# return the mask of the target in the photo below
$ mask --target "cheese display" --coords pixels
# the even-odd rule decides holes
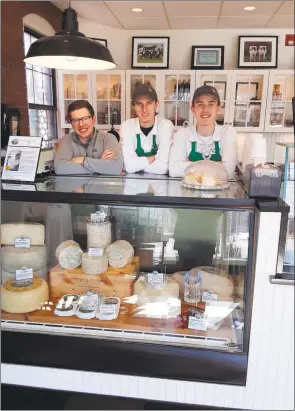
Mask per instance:
[[[102,248],[104,249],[111,244],[111,225],[110,221],[105,221],[96,223],[91,222],[87,222],[87,244],[88,248]]]
[[[16,279],[16,272],[9,272],[3,269],[2,268],[1,279],[2,284],[6,282],[7,280],[11,280]],[[32,272],[34,276],[42,278],[46,280],[47,278],[47,267],[45,266],[38,270]]]
[[[107,247],[106,252],[108,256],[109,265],[112,267],[117,268],[121,268],[130,263],[132,260],[134,256],[134,250],[131,244],[128,242],[124,240],[118,240]]]
[[[2,265],[2,269],[8,272],[13,273],[22,267],[30,267],[35,271],[40,269],[46,266],[46,246],[32,246],[29,248],[16,248],[13,246],[3,246],[1,250],[2,258],[1,256]]]
[[[217,294],[217,300],[228,300],[232,299],[234,288],[234,284],[232,278],[225,272],[218,269],[214,267],[206,266],[200,266],[195,268],[200,274],[201,286],[200,284],[201,293],[208,291],[212,292]],[[172,275],[172,277],[179,285],[181,294],[184,295],[185,289],[185,276],[186,272],[182,271],[183,272],[177,272]]]
[[[1,309],[9,313],[27,313],[39,309],[42,304],[48,301],[49,297],[49,290],[46,281],[38,277],[34,277],[32,281],[23,281],[9,280],[4,283],[1,287]]]
[[[106,272],[108,268],[108,258],[106,254],[103,254],[101,257],[97,256],[89,256],[88,253],[83,253],[82,260],[82,271],[86,274],[100,274]]]
[[[209,160],[202,160],[193,163],[185,169],[185,174],[183,180],[183,186],[190,188],[202,190],[202,189],[206,190],[223,189],[229,187],[228,178],[229,178],[228,173],[225,167],[220,163]]]
[[[63,242],[57,247],[55,255],[58,260],[60,265],[64,268],[67,269],[76,268],[80,266],[82,262],[82,255],[83,253],[78,243],[72,240],[68,240]]]
[[[159,302],[166,301],[170,297],[179,298],[179,284],[170,277],[164,282],[162,287],[150,287],[144,276],[142,276],[134,283],[134,294],[138,296],[136,304],[140,305],[144,304],[148,302]]]
[[[45,229],[43,224],[33,223],[8,223],[1,225],[1,244],[6,245],[14,245],[16,237],[21,237],[23,236],[30,239],[30,246],[43,246],[45,237]]]

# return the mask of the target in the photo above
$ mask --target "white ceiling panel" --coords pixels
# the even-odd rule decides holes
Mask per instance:
[[[169,20],[171,29],[217,29],[218,17],[203,17],[199,18],[195,17],[181,17],[177,18],[170,18]]]
[[[189,16],[187,17],[196,16],[218,16],[222,1],[164,1],[165,9],[166,7],[168,17],[184,17]]]
[[[294,29],[294,16],[289,15],[276,15],[268,24],[266,27],[269,28],[287,28]]]
[[[224,1],[221,12],[221,16],[241,16],[246,17],[250,22],[253,16],[262,15],[273,15],[283,2],[280,1]],[[252,11],[245,11],[244,8],[248,6],[253,6],[257,8]]]
[[[282,5],[279,9],[277,13],[279,15],[293,15],[294,17],[294,1],[292,0],[287,0],[289,1],[284,1]]]
[[[144,18],[139,18],[131,20],[131,19],[125,22],[123,20],[122,23],[123,25],[125,30],[160,30],[169,29],[167,22],[165,18],[146,18],[142,17]]]
[[[242,17],[221,17],[219,21],[218,28],[224,29],[229,28],[258,28],[265,27],[265,26],[269,20],[269,16],[265,16],[261,15],[263,16],[254,16],[250,19],[246,19]]]
[[[165,14],[162,2],[160,1],[106,1],[105,3],[115,16],[120,20],[123,18],[128,18],[132,21],[134,19],[138,17],[145,17],[143,18],[152,17],[165,17]],[[132,12],[132,8],[142,8],[143,12],[138,13]]]

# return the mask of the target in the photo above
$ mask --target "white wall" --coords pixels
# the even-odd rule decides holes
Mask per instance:
[[[35,14],[27,14],[23,19],[23,25],[34,30],[41,34],[48,36],[54,35],[55,33],[54,29],[53,28],[46,20],[39,16]]]

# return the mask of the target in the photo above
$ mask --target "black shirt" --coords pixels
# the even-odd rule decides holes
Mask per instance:
[[[141,130],[145,136],[147,136],[153,128],[154,126],[154,125],[152,126],[147,128],[143,127],[140,126]]]

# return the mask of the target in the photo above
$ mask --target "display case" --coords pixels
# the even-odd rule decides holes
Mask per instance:
[[[184,188],[179,179],[147,178],[135,176],[113,178],[99,177],[52,177],[34,184],[34,191],[26,191],[24,187],[2,186],[2,223],[1,230],[2,252],[2,333],[3,361],[89,370],[229,383],[243,385],[246,379],[251,319],[251,299],[253,279],[254,225],[255,201],[247,197],[239,183],[233,181],[228,189],[208,194]],[[22,351],[14,352],[14,347],[20,347]]]

